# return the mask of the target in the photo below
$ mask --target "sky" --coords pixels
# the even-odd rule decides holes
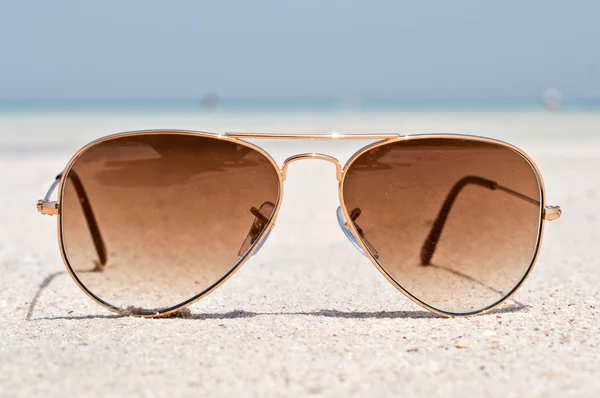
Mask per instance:
[[[544,90],[553,86],[569,97],[600,96],[600,1],[594,0],[505,0],[496,2],[476,0],[435,1],[271,0],[118,1],[108,0],[93,2],[55,0],[51,1],[3,1],[0,6],[0,99],[61,99],[198,98],[213,92],[224,98],[332,97],[409,99],[414,98],[502,98],[539,97]]]

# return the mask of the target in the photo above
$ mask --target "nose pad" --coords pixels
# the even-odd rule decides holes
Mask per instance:
[[[243,257],[256,241],[266,226],[273,212],[275,205],[271,202],[266,201],[262,204],[258,210],[254,206],[249,210],[255,217],[253,222],[247,235],[238,252],[238,258]],[[252,256],[256,255],[268,238],[270,231],[269,230],[264,238],[253,254]]]
[[[252,255],[252,257],[258,253],[264,244],[267,240],[270,234],[271,230],[268,230],[264,238],[260,244],[257,248],[256,250]]]
[[[353,235],[343,214],[341,207],[338,207],[336,212],[339,225],[347,238],[357,249],[363,255],[367,256]],[[358,208],[351,211],[351,216],[355,226],[358,232],[361,237],[364,244],[375,259],[379,259],[379,253],[373,246],[366,238],[362,229],[354,222],[360,215],[362,211]]]
[[[351,232],[346,221],[342,211],[341,207],[338,207],[336,212],[337,218],[339,225],[343,232],[346,237],[359,252],[365,256],[366,255],[356,240],[354,236]]]

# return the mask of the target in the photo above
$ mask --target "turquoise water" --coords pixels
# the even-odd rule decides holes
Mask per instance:
[[[333,99],[291,99],[233,100],[225,99],[215,103],[198,100],[28,101],[0,101],[0,153],[56,152],[62,150],[76,150],[86,143],[102,136],[123,131],[169,128],[217,132],[234,131],[248,131],[302,133],[324,133],[334,131],[353,133],[396,131],[407,133],[453,132],[487,136],[515,143],[519,140],[540,138],[575,142],[583,139],[597,141],[599,136],[595,118],[600,115],[600,102],[586,101],[564,101],[560,112],[549,112],[542,105],[540,100],[444,100],[430,101],[383,100],[341,101]],[[84,122],[76,117],[90,118]],[[440,115],[458,117],[446,119]],[[289,120],[297,124],[288,126]],[[477,114],[484,118],[472,118]]]
[[[52,100],[0,100],[0,115],[55,114],[71,114],[75,113],[88,114],[106,113],[115,114],[185,114],[222,113],[228,114],[277,113],[342,113],[346,112],[359,113],[371,113],[456,112],[539,112],[545,111],[540,99],[497,100],[405,100],[380,99],[360,100],[314,99],[284,99],[222,100],[205,104],[200,100]],[[600,112],[600,100],[585,99],[564,101],[560,111],[575,112]]]

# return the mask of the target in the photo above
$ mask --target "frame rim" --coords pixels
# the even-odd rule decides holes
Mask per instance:
[[[190,136],[222,140],[247,147],[256,151],[266,158],[272,165],[278,179],[278,195],[274,210],[267,224],[251,247],[226,273],[204,290],[181,303],[168,307],[161,311],[145,313],[133,313],[114,306],[98,297],[85,286],[79,279],[70,264],[65,248],[63,234],[63,207],[59,205],[57,221],[58,243],[62,259],[69,275],[76,284],[88,297],[101,306],[113,312],[123,316],[131,316],[145,318],[167,317],[195,303],[213,292],[235,274],[252,256],[265,240],[274,226],[275,221],[281,206],[283,195],[283,180],[281,170],[272,157],[260,147],[251,143],[233,137],[200,131],[171,129],[157,129],[153,130],[138,130],[112,134],[95,140],[85,145],[72,156],[63,170],[58,187],[57,199],[59,204],[63,204],[64,185],[73,166],[80,156],[89,149],[101,143],[121,138],[134,136],[167,134],[172,135]]]
[[[347,223],[350,231],[370,261],[385,278],[398,290],[417,305],[435,314],[446,318],[465,317],[485,314],[499,307],[514,295],[521,287],[531,274],[539,256],[544,232],[545,221],[546,197],[545,185],[538,167],[528,154],[519,148],[501,140],[472,135],[435,133],[437,134],[425,134],[405,135],[392,139],[381,140],[361,148],[350,157],[343,167],[341,179],[338,185],[339,201],[344,215],[348,221],[350,216],[344,201],[344,183],[351,165],[361,156],[370,150],[378,147],[395,143],[415,140],[437,138],[455,139],[493,144],[509,149],[521,156],[530,166],[536,178],[540,195],[539,222],[535,247],[527,268],[516,285],[503,297],[498,301],[479,310],[462,313],[455,313],[436,309],[415,296],[397,282],[375,258],[367,248],[355,227],[354,223]]]

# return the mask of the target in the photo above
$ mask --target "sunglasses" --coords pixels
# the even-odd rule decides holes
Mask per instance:
[[[98,304],[120,314],[148,317],[173,315],[215,290],[261,249],[273,227],[282,202],[283,185],[290,162],[316,158],[335,164],[339,190],[338,222],[345,236],[398,290],[426,309],[442,316],[466,316],[488,312],[507,300],[530,274],[540,249],[544,223],[561,217],[559,206],[545,206],[545,190],[539,170],[523,151],[506,143],[486,138],[457,135],[299,135],[235,133],[216,135],[200,132],[163,130],[120,133],[90,143],[76,153],[37,206],[39,213],[58,216],[58,242],[67,270],[77,285]],[[356,140],[377,141],[357,151],[343,167],[335,157],[314,153],[297,154],[285,160],[281,169],[267,153],[247,139]],[[58,201],[49,200],[58,185]]]

